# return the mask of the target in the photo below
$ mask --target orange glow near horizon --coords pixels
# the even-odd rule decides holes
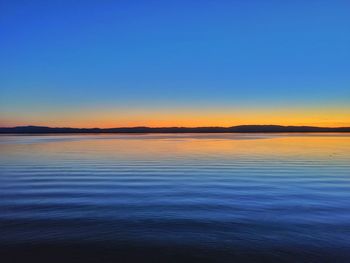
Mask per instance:
[[[350,109],[278,109],[260,110],[256,109],[244,110],[235,110],[229,109],[211,110],[207,109],[201,110],[186,109],[178,110],[166,110],[158,109],[146,110],[108,109],[97,109],[74,112],[61,112],[21,114],[20,116],[8,116],[0,119],[0,126],[13,126],[32,125],[56,127],[71,127],[78,128],[84,127],[88,128],[97,127],[101,128],[142,126],[155,127],[170,127],[179,126],[186,127],[217,126],[228,127],[238,125],[266,125],[270,124],[283,125],[305,125],[325,127],[339,127],[350,126]]]

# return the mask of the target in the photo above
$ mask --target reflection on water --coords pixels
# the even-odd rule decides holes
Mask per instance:
[[[46,262],[131,262],[247,262],[347,262],[350,255],[350,134],[184,134],[172,135],[162,134],[158,135],[80,135],[0,136],[0,251],[5,259],[20,262],[29,259]]]

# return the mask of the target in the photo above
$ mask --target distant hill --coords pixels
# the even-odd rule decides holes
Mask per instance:
[[[266,133],[291,132],[350,132],[350,127],[339,127],[335,128],[325,127],[301,126],[291,126],[269,125],[239,125],[241,126],[223,127],[197,127],[193,128],[185,127],[162,127],[156,128],[146,127],[102,128],[70,128],[62,127],[62,128],[38,126],[29,126],[7,127],[0,127],[0,134],[49,134],[56,133],[60,134],[65,133],[257,133],[261,132]]]

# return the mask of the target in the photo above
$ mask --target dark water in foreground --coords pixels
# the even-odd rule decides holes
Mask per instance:
[[[182,135],[61,135],[39,136],[0,136],[0,262],[350,262],[350,134],[278,134],[274,135],[254,134],[249,135],[231,134],[186,134]]]

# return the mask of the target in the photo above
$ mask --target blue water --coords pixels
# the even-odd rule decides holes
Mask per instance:
[[[0,248],[1,262],[232,262],[350,262],[350,134],[163,134],[159,135],[53,135],[27,136],[7,135],[0,136]]]

